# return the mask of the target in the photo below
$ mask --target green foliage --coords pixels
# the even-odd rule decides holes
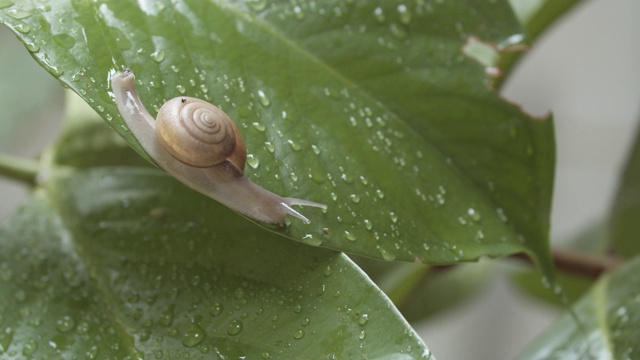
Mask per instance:
[[[638,240],[640,232],[640,224],[638,220],[640,217],[640,132],[636,137],[635,143],[622,176],[615,202],[612,211],[610,223],[610,234],[613,244],[612,244],[617,253],[626,258],[634,258],[640,254],[640,243]]]
[[[0,22],[13,31],[38,63],[78,96],[70,95],[63,133],[38,164],[17,164],[0,156],[1,174],[31,181],[39,169],[38,185],[27,203],[0,227],[0,355],[4,358],[159,358],[431,358],[429,351],[381,289],[385,291],[409,320],[418,320],[464,300],[482,286],[490,270],[488,262],[444,269],[432,267],[526,252],[549,281],[553,281],[548,236],[555,153],[552,120],[532,118],[494,93],[493,65],[508,71],[518,55],[514,55],[576,2],[513,2],[518,18],[506,0],[481,2],[468,0],[400,2],[338,1],[124,1],[0,0]],[[329,210],[303,209],[311,225],[295,220],[280,229],[251,222],[212,200],[185,187],[156,168],[123,123],[110,94],[110,78],[127,67],[134,71],[143,101],[154,114],[166,99],[182,95],[203,98],[221,107],[236,121],[249,150],[246,177],[275,193],[326,203]],[[588,328],[593,326],[615,354],[630,355],[635,349],[631,341],[638,310],[628,301],[637,294],[621,285],[632,278],[637,262],[603,279],[576,305],[575,312]],[[631,240],[620,233],[639,234],[626,209],[635,209],[635,154],[629,165],[614,213],[612,237],[617,249],[627,249]],[[581,354],[589,336],[567,318],[528,351],[534,359],[545,344]],[[359,259],[359,263],[379,285],[375,285],[351,259],[338,251],[377,259],[415,261],[401,264]],[[469,43],[490,54],[481,65]],[[604,339],[604,333],[619,329],[621,336]]]
[[[37,61],[88,102],[129,144],[146,157],[122,122],[109,93],[109,77],[126,66],[136,73],[142,98],[153,112],[168,98],[185,94],[206,99],[220,105],[240,125],[251,160],[245,172],[250,179],[275,193],[327,203],[328,211],[308,210],[311,226],[296,222],[279,231],[287,237],[311,244],[388,260],[421,260],[438,265],[528,251],[550,273],[547,244],[548,222],[554,159],[553,133],[550,120],[535,121],[488,89],[483,68],[463,55],[460,50],[469,35],[499,44],[522,32],[507,3],[481,4],[470,2],[461,8],[447,3],[411,8],[398,4],[376,5],[358,2],[323,4],[334,16],[328,17],[313,4],[234,2],[223,4],[194,1],[180,3],[158,2],[145,8],[131,2],[52,2],[42,11],[38,4],[24,1],[5,9],[4,23],[20,37]],[[456,18],[465,26],[450,26],[441,19]],[[13,10],[23,15],[11,16]]]
[[[638,326],[640,322],[640,279],[637,275],[640,268],[640,259],[635,259],[613,273],[602,277],[594,286],[589,293],[573,306],[576,318],[566,315],[559,320],[552,328],[547,331],[522,354],[521,359],[564,359],[569,358],[592,359],[635,359],[640,351],[640,344],[638,340]]]
[[[30,201],[0,229],[1,243],[0,313],[4,324],[11,324],[0,337],[0,354],[50,356],[62,353],[71,358],[84,354],[103,359],[162,355],[166,358],[210,358],[215,354],[221,357],[276,358],[320,358],[331,354],[340,358],[392,356],[414,358],[429,358],[425,347],[381,292],[345,255],[289,242],[267,232],[257,233],[252,223],[227,228],[219,224],[237,222],[238,217],[152,169],[129,171],[106,167],[57,176],[45,189],[36,192]],[[148,188],[148,178],[155,179],[156,186]]]

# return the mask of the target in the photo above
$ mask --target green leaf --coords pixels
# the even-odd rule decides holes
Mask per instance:
[[[516,15],[526,31],[528,39],[532,42],[537,39],[540,35],[558,20],[562,16],[569,12],[583,0],[509,0],[512,6]]]
[[[557,274],[557,282],[562,289],[562,296],[560,297],[549,292],[548,285],[540,281],[540,276],[528,266],[526,267],[518,267],[512,272],[513,278],[518,286],[524,291],[530,295],[542,300],[564,308],[566,308],[567,304],[573,303],[583,296],[591,287],[595,280],[588,274],[583,273],[579,274],[574,273],[570,273],[561,268],[556,268]],[[576,236],[565,243],[562,248],[579,255],[580,254],[586,257],[606,259],[609,251],[609,241],[605,221],[599,221],[592,224],[581,232]]]
[[[305,208],[312,225],[295,222],[279,232],[295,240],[383,259],[419,260],[442,264],[527,251],[539,261],[548,276],[551,272],[547,240],[554,157],[552,121],[532,119],[488,89],[483,67],[460,52],[467,38],[473,36],[496,43],[512,42],[522,32],[506,1],[406,5],[400,2],[387,2],[383,5],[354,1],[304,2],[292,6],[290,2],[235,1],[221,2],[192,1],[155,3],[66,1],[57,0],[44,5],[24,0],[0,10],[0,19],[21,38],[36,60],[83,98],[142,155],[146,156],[126,129],[109,94],[109,77],[126,66],[136,73],[141,97],[153,113],[165,99],[186,94],[206,99],[221,106],[238,123],[253,160],[245,174],[252,180],[275,193],[328,203],[327,213]]]
[[[596,284],[589,293],[573,306],[573,310],[580,323],[576,323],[576,318],[568,315],[564,316],[529,347],[519,359],[565,359],[569,358],[590,359],[635,359],[640,351],[640,344],[638,340],[638,327],[640,323],[640,279],[637,275],[640,270],[640,258],[636,258],[623,267],[609,275],[602,277]]]
[[[357,257],[352,258],[390,298],[406,319],[412,323],[423,320],[432,315],[452,308],[461,303],[470,299],[479,291],[483,289],[492,273],[492,262],[482,260],[477,263],[470,263],[447,267],[432,267],[427,265],[416,263],[383,262],[365,258]],[[536,280],[540,283],[539,274]]]
[[[618,189],[611,213],[610,224],[610,235],[615,252],[623,257],[630,258],[637,256],[640,252],[640,244],[638,241],[638,234],[640,234],[640,224],[637,219],[640,219],[640,132],[637,133],[636,139],[626,164]]]
[[[237,216],[210,202],[154,169],[103,168],[76,172],[73,176],[57,175],[45,188],[36,192],[29,202],[0,228],[0,354],[11,357],[124,359],[135,358],[248,358],[430,358],[428,350],[380,290],[344,255],[291,242],[260,230],[246,221],[235,227]],[[150,177],[157,186],[148,188]]]
[[[583,0],[508,0],[525,32],[526,36],[524,40],[528,45],[534,44],[543,33],[554,25],[560,18],[568,13]],[[527,46],[518,46],[520,47],[506,48],[501,49],[500,56],[495,65],[499,67],[504,76],[498,79],[496,86],[498,87],[504,83],[511,71],[526,52],[523,51]]]

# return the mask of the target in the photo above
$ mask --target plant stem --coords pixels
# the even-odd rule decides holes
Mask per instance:
[[[552,257],[557,268],[566,272],[582,275],[586,277],[597,278],[604,272],[613,271],[622,265],[624,261],[619,257],[610,255],[596,256],[568,250],[564,249],[552,249]]]
[[[0,176],[4,176],[14,180],[23,182],[31,185],[35,185],[37,176],[41,168],[40,167],[39,163],[33,160],[22,158],[0,153]]]
[[[616,256],[608,255],[600,256],[596,256],[565,249],[556,249],[552,249],[552,256],[554,264],[558,270],[567,273],[578,275],[586,278],[597,279],[603,272],[609,272],[614,270],[623,264],[624,260]],[[531,260],[524,254],[516,254],[511,257],[531,263]]]

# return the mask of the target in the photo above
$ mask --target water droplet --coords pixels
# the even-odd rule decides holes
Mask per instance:
[[[393,35],[398,38],[401,39],[403,39],[407,37],[407,31],[401,26],[395,23],[394,23],[390,25],[390,30],[392,34]]]
[[[316,145],[311,145],[311,148],[315,155],[319,155],[320,154],[320,150],[318,146]]]
[[[9,326],[2,331],[0,331],[0,354],[2,354],[6,352],[10,346],[12,342],[14,334],[14,331]]]
[[[296,5],[293,9],[294,14],[297,19],[300,20],[304,19],[305,15],[301,7]]]
[[[169,306],[161,313],[159,323],[164,326],[169,326],[171,325],[173,321],[174,315],[175,304],[172,304]]]
[[[254,128],[260,132],[264,132],[266,130],[266,126],[263,124],[259,122],[253,122],[252,125]]]
[[[18,20],[26,18],[32,15],[31,14],[30,12],[15,8],[14,8],[7,11],[6,14],[11,17]]]
[[[239,320],[231,320],[228,325],[227,332],[229,335],[233,336],[237,335],[241,333],[243,329],[243,323]]]
[[[297,143],[291,139],[287,141],[293,151],[298,152],[301,150],[301,146]]]
[[[358,337],[361,341],[362,340],[366,337],[366,334],[364,330],[363,330],[359,333]]]
[[[380,23],[384,22],[385,18],[384,12],[382,8],[378,7],[376,7],[373,13],[376,20]]]
[[[32,52],[33,53],[38,52],[40,49],[40,45],[34,42],[26,42],[25,45],[28,51]]]
[[[406,5],[402,4],[399,4],[397,8],[398,13],[400,17],[400,21],[404,24],[409,24],[411,20],[412,15]]]
[[[361,314],[363,315],[359,316],[358,321],[359,325],[362,326],[366,325],[369,319],[368,318],[368,314]]]
[[[246,161],[246,162],[251,168],[256,169],[259,167],[260,163],[259,159],[252,154],[247,154]]]
[[[322,240],[321,239],[317,239],[311,234],[305,234],[302,239],[305,243],[310,245],[313,246],[319,246],[322,244]]]
[[[344,234],[345,238],[350,241],[356,241],[356,236],[348,231],[346,230],[345,229]]]
[[[343,181],[349,184],[352,184],[354,181],[353,177],[350,175],[346,173],[342,173],[341,176],[340,176]]]
[[[508,219],[502,208],[497,208],[496,211],[499,218],[502,222],[506,223],[508,220]]]
[[[16,25],[15,28],[18,32],[25,34],[29,33],[31,31],[31,27],[29,25],[21,23]]]
[[[303,338],[305,334],[304,330],[300,329],[301,330],[297,330],[294,334],[294,338],[298,340]]]
[[[70,331],[74,329],[76,324],[75,325],[75,321],[72,317],[68,316],[64,316],[64,317],[58,320],[56,328],[61,332],[65,333]]]
[[[377,196],[381,199],[383,199],[385,195],[384,194],[382,190],[378,189],[376,191]]]
[[[372,228],[372,222],[370,220],[366,219],[364,221],[365,228],[368,230],[371,230]]]
[[[481,214],[479,213],[474,209],[473,208],[469,208],[467,211],[467,213],[472,220],[476,222],[480,221],[481,219]]]
[[[275,148],[273,144],[270,142],[268,141],[264,143],[265,148],[268,152],[273,154],[275,150]]]
[[[24,345],[22,352],[23,355],[30,355],[34,353],[37,349],[38,348],[38,344],[35,340],[31,339],[29,339]],[[1,354],[1,350],[0,352]]]
[[[356,204],[360,202],[360,197],[356,194],[350,194],[349,196],[352,201],[352,202],[356,203]]]
[[[270,101],[262,90],[258,90],[257,95],[258,93],[258,99],[261,105],[265,107],[267,107],[271,105]]]
[[[389,251],[384,249],[381,249],[379,250],[382,257],[385,261],[392,261],[396,259],[396,255]]]
[[[155,62],[159,63],[163,61],[165,57],[165,54],[163,50],[159,50],[150,54],[150,56]]]
[[[234,297],[239,300],[243,298],[245,294],[245,293],[244,289],[240,288],[237,288],[234,292]]]
[[[185,94],[186,90],[185,86],[184,86],[180,84],[178,85],[176,85],[176,87],[177,91],[181,94]]]
[[[390,218],[393,223],[397,223],[398,220],[398,216],[393,212],[389,212],[389,214]]]
[[[291,180],[295,182],[298,180],[298,176],[293,172],[291,172],[290,175]]]
[[[201,327],[197,324],[194,324],[192,328],[187,331],[183,336],[182,340],[182,344],[187,347],[192,347],[196,346],[201,343],[205,339],[206,335],[206,331]]]

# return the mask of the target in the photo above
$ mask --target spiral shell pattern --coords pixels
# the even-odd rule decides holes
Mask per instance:
[[[184,163],[197,167],[210,167],[228,160],[242,173],[246,156],[246,151],[241,137],[234,123],[229,116],[216,106],[199,99],[184,97],[179,97],[170,100],[164,104],[158,113],[156,121],[156,129],[158,137],[165,148],[172,156]]]

